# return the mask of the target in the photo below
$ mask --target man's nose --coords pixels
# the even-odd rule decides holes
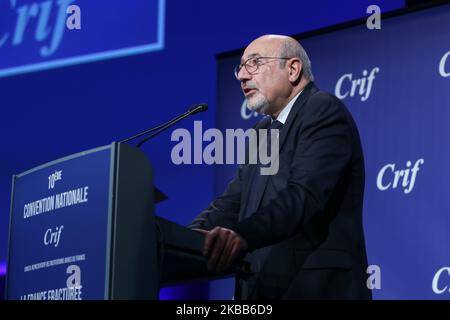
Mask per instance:
[[[246,80],[247,80],[251,79],[252,75],[247,71],[245,67],[241,67],[239,71],[237,77],[238,80],[242,82]]]

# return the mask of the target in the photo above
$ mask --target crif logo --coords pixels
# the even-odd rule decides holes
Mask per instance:
[[[2,31],[3,34],[0,38],[0,48],[9,45],[13,47],[19,47],[23,44],[26,34],[27,28],[34,28],[34,35],[33,40],[37,43],[44,43],[48,43],[39,48],[39,55],[42,57],[49,57],[58,49],[61,43],[66,25],[66,11],[75,0],[60,0],[53,4],[53,1],[46,1],[39,3],[34,3],[18,5],[16,0],[9,0],[11,10],[15,16],[15,23],[10,30]],[[50,17],[54,17],[54,21],[50,21]],[[57,14],[52,14],[54,10]]]
[[[132,5],[124,5],[122,0],[108,0],[107,2],[87,0],[0,0],[0,77],[101,60],[163,49],[164,45],[164,20],[165,0],[135,0]],[[79,18],[83,17],[83,26],[73,33],[69,20],[75,7]]]
[[[441,294],[445,292],[450,292],[449,285],[448,287],[450,272],[450,267],[443,267],[437,271],[434,276],[432,282],[432,288],[433,292],[437,294]]]
[[[441,76],[445,78],[450,76],[450,65],[447,70],[446,67],[446,63],[450,56],[450,51],[449,51],[445,53],[441,59],[439,65],[439,72]]]
[[[377,187],[380,191],[385,191],[391,188],[395,189],[399,187],[404,189],[404,194],[409,194],[413,190],[420,167],[420,166],[424,164],[424,159],[418,159],[412,167],[412,162],[408,160],[406,163],[406,168],[402,169],[396,169],[396,163],[391,163],[386,165],[382,167],[378,174],[376,183]]]
[[[345,74],[339,78],[336,84],[335,89],[335,94],[338,98],[342,100],[349,96],[353,98],[356,94],[360,96],[361,101],[366,101],[369,97],[371,93],[374,79],[376,74],[380,71],[380,67],[374,67],[369,73],[366,69],[362,71],[362,77],[356,77],[351,73]]]

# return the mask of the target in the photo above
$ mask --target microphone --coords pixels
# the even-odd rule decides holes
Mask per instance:
[[[180,121],[189,116],[197,113],[207,111],[208,107],[207,103],[200,103],[191,107],[185,112],[170,120],[162,124],[133,136],[129,138],[123,140],[118,143],[124,143],[135,139],[150,133],[156,132],[138,142],[136,146],[138,148],[144,143],[153,137],[159,134]]]
[[[194,114],[199,112],[203,112],[208,110],[208,105],[205,103],[199,103],[201,104],[197,104],[188,109],[188,112],[193,112],[190,114]]]

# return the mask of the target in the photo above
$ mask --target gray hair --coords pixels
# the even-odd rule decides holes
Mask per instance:
[[[306,79],[311,80],[309,81],[314,81],[314,77],[312,73],[311,62],[306,52],[303,48],[298,41],[284,41],[282,45],[281,52],[281,57],[287,57],[292,58],[294,57],[299,58],[302,63],[302,73]],[[284,60],[281,64],[285,64]]]

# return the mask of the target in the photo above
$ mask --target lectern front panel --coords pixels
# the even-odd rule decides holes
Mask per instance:
[[[14,176],[12,193],[7,282],[7,299],[57,300],[106,299],[108,290],[110,238],[111,208],[112,200],[110,196],[113,184],[113,162],[115,145],[111,144],[54,161]]]

